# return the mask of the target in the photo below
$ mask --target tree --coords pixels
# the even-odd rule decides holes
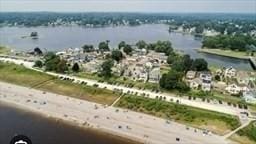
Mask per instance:
[[[178,59],[178,58],[177,54],[173,53],[170,53],[167,59],[167,63],[171,65],[172,64]]]
[[[181,80],[182,78],[182,74],[174,70],[170,70],[167,74],[163,74],[159,82],[160,86],[161,87],[167,89],[174,89],[178,88],[178,84]]]
[[[100,42],[98,48],[100,49],[98,50],[105,51],[109,51],[110,50],[109,47],[108,42]]]
[[[75,72],[79,72],[80,68],[78,64],[79,63],[75,63],[72,68],[72,71]]]
[[[215,75],[215,79],[216,81],[220,81],[221,79],[221,77],[219,75]]]
[[[192,68],[193,70],[198,71],[207,71],[208,69],[208,64],[204,59],[198,58],[200,59],[196,59],[193,61]]]
[[[136,45],[139,49],[142,49],[147,47],[147,45],[145,41],[141,40],[137,42]]]
[[[84,52],[90,52],[94,51],[94,49],[93,45],[89,45],[85,44],[86,45],[82,46]]]
[[[200,25],[195,28],[195,32],[198,34],[202,34],[204,30],[204,29],[203,25]]]
[[[121,41],[118,46],[119,49],[121,49],[125,47],[126,45],[127,44],[123,41]]]
[[[183,63],[185,72],[189,70],[191,69],[189,68],[191,68],[193,63],[193,59],[190,58],[190,55],[184,55],[182,58]]]
[[[118,63],[123,57],[123,55],[121,51],[119,50],[113,50],[111,54],[111,58],[117,61]]]
[[[43,53],[40,48],[36,47],[34,50],[34,54],[37,55],[42,55]]]
[[[111,77],[112,73],[111,67],[112,68],[114,64],[112,60],[110,59],[108,60],[106,60],[106,61],[102,63],[100,73],[100,75],[106,77],[107,78]]]
[[[63,73],[67,71],[68,69],[68,68],[67,64],[65,60],[61,60],[59,56],[56,55],[52,52],[50,52],[46,54],[44,58],[45,60],[45,70],[48,71],[55,71],[61,73]]]
[[[127,55],[131,55],[131,54],[133,50],[131,46],[127,44],[126,44],[123,49],[123,50]]]
[[[179,59],[175,60],[171,66],[172,69],[178,72],[182,72],[182,74],[185,70],[185,67],[183,62],[181,58],[177,58]]]
[[[162,52],[166,54],[167,55],[168,55],[173,52],[173,50],[172,45],[170,41],[157,41],[157,42],[154,46],[154,50],[157,52]]]
[[[65,60],[60,60],[57,64],[56,68],[56,72],[59,73],[64,73],[69,70],[68,69],[67,62]]]
[[[52,52],[49,52],[44,56],[45,62],[45,70],[48,71],[55,71],[56,70],[56,66],[58,62],[59,64],[60,58],[57,56]]]
[[[35,61],[34,67],[37,67],[42,68],[43,64],[43,62],[39,60]]]
[[[181,91],[179,92],[187,92],[191,89],[190,88],[185,82],[178,82],[177,88]]]

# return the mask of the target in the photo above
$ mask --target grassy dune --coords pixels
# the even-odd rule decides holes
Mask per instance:
[[[52,76],[44,73],[28,69],[23,66],[9,63],[4,63],[0,62],[0,81],[16,84],[28,87],[32,87],[38,89],[51,92],[69,96],[82,99],[99,103],[104,104],[110,104],[115,101],[115,99],[120,95],[109,90],[103,89],[102,89],[90,86],[75,84],[69,81],[63,81],[59,80]]]
[[[129,109],[145,113],[164,118],[172,120],[189,125],[196,127],[210,130],[218,134],[224,134],[240,126],[240,123],[237,117],[229,115],[211,111],[209,111],[197,108],[186,106],[180,105],[173,103],[157,100],[147,98],[130,96],[126,96],[121,98],[121,99],[116,105],[120,107]]]
[[[256,121],[252,122],[246,127],[240,130],[234,135],[231,136],[231,139],[242,144],[256,144]]]

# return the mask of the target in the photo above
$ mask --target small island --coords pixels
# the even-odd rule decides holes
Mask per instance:
[[[31,32],[30,37],[33,39],[38,39],[38,33],[36,32]]]

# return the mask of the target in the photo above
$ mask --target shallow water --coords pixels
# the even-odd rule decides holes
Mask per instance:
[[[129,140],[123,139],[111,135],[90,130],[87,130],[72,126],[63,122],[57,121],[53,119],[48,119],[38,115],[33,114],[33,113],[11,107],[4,104],[0,103],[0,144],[9,144],[10,140],[12,139],[14,135],[18,134],[22,134],[28,136],[32,140],[33,144],[134,144],[136,143]]]

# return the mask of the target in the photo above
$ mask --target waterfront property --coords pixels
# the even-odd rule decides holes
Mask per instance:
[[[188,71],[186,75],[186,80],[189,85],[190,88],[194,89],[198,89],[200,87],[202,91],[211,91],[212,87],[212,74],[209,72],[202,71],[200,72],[192,71]]]
[[[249,91],[243,92],[243,98],[246,102],[256,104],[256,90],[253,90]]]
[[[232,67],[228,67],[230,68],[226,68],[224,71],[224,77],[227,78],[234,78],[236,75],[236,69]]]
[[[176,32],[169,33],[168,30],[169,26],[161,24],[149,24],[133,27],[128,26],[116,27],[103,27],[97,28],[87,27],[87,28],[76,26],[72,26],[72,28],[63,26],[53,27],[34,27],[33,30],[38,32],[40,36],[40,40],[27,39],[23,39],[19,37],[25,34],[29,34],[32,32],[30,28],[22,27],[0,27],[0,35],[5,35],[0,39],[0,43],[18,51],[23,51],[25,52],[35,48],[35,47],[46,48],[47,51],[62,51],[66,48],[72,47],[75,48],[80,47],[85,44],[91,44],[97,47],[99,42],[102,41],[109,40],[110,48],[117,48],[120,41],[125,41],[130,44],[135,44],[139,40],[143,40],[149,43],[154,42],[158,40],[169,40],[171,39],[174,49],[181,51],[185,54],[190,54],[192,58],[204,58],[210,65],[217,66],[222,66],[227,67],[232,66],[237,69],[242,70],[252,70],[251,66],[248,60],[235,59],[227,57],[223,57],[201,53],[199,53],[194,49],[200,48],[202,44],[200,40],[194,39],[194,36],[189,34],[185,35],[181,33],[174,33]],[[55,39],[58,38],[58,41]]]

